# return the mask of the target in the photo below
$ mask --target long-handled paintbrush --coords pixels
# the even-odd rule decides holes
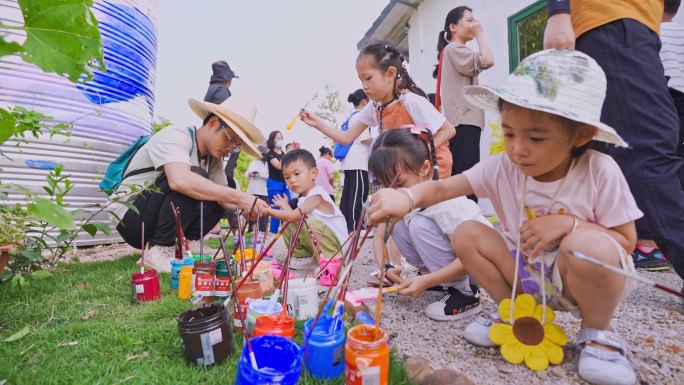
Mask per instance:
[[[297,114],[292,120],[286,127],[287,131],[291,130],[294,125],[296,121],[301,115],[302,111],[308,106],[309,102],[307,102],[300,110]]]
[[[684,293],[681,292],[642,276],[638,275],[637,273],[629,272],[603,262],[592,257],[590,257],[582,253],[569,250],[568,252],[575,257],[585,261],[602,267],[613,272],[628,278],[630,278],[652,287],[656,288],[674,295],[684,298]]]
[[[235,281],[233,273],[231,270],[231,264],[229,263],[228,254],[225,247],[225,243],[221,243],[221,250],[223,251],[224,257],[228,271],[229,276],[231,277],[230,284],[232,290],[233,304],[237,310],[239,319],[241,323],[243,331],[244,338],[246,342],[248,348],[251,364],[254,370],[258,370],[258,368],[254,352],[251,343],[249,333],[246,322],[246,314],[243,314],[241,306],[240,307],[235,285]]]
[[[145,231],[144,222],[141,222],[141,256],[140,273],[144,275],[144,263],[145,243]]]

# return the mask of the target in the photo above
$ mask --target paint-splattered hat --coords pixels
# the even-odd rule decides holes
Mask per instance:
[[[538,52],[524,59],[507,80],[503,87],[497,88],[485,86],[469,86],[464,89],[464,97],[473,105],[492,111],[499,112],[499,99],[522,107],[557,115],[594,126],[599,130],[593,139],[628,148],[627,144],[612,127],[600,122],[601,111],[606,93],[606,76],[596,61],[582,52],[571,50],[561,50],[553,49]]]

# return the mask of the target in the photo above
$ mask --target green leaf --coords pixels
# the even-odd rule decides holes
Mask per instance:
[[[10,138],[14,130],[16,124],[16,120],[11,113],[4,109],[0,108],[0,144],[5,142],[6,140]]]
[[[26,326],[20,330],[4,340],[4,342],[10,342],[18,340],[24,337],[29,334],[31,330],[30,326]]]
[[[11,279],[10,286],[13,288],[17,286],[18,284],[21,288],[22,287],[26,284],[26,281],[24,277],[20,274],[17,274]]]
[[[111,232],[111,228],[108,223],[97,222],[99,223],[94,223],[94,224],[100,232],[101,232],[105,235],[110,235],[112,231]]]
[[[30,213],[40,220],[45,221],[51,225],[61,229],[70,229],[75,227],[74,219],[72,213],[65,209],[59,206],[53,202],[43,198],[36,198],[34,202],[29,204],[28,207]]]
[[[47,270],[39,270],[32,273],[31,274],[32,277],[38,279],[43,279],[51,277],[53,275]]]
[[[29,260],[29,261],[38,262],[42,261],[43,259],[40,249],[27,249],[19,251],[19,256],[23,257]]]
[[[96,235],[97,231],[97,227],[93,223],[89,223],[83,226],[83,230],[87,232],[90,235],[94,237]]]
[[[78,82],[81,75],[85,74],[88,80],[93,77],[89,64],[95,60],[104,71],[103,47],[97,21],[90,9],[93,0],[63,0],[59,1],[29,0],[19,0],[19,4],[23,14],[27,36],[22,54],[24,61],[35,64],[45,71],[67,76],[73,83]]]
[[[2,36],[0,36],[0,56],[4,56],[12,54],[19,52],[21,52],[23,49],[21,45],[15,42],[6,42]]]
[[[126,207],[134,212],[134,213],[139,214],[139,210],[138,209],[133,203],[121,200],[116,202]]]

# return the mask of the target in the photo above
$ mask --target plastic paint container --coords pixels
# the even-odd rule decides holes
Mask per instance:
[[[193,270],[194,280],[194,287],[192,296],[195,301],[199,302],[208,303],[213,302],[214,288],[216,276],[216,264],[212,261],[195,261]]]
[[[234,306],[234,325],[236,333],[242,332],[242,322],[240,318],[240,314],[244,317],[246,316],[248,309],[248,299],[261,299],[261,288],[259,282],[248,280],[241,286],[237,292],[238,301]],[[238,311],[238,305],[240,308],[240,313]]]
[[[212,261],[213,259],[214,258],[210,255],[202,255],[202,258],[200,258],[200,254],[193,254],[193,256],[192,257],[194,261],[201,261],[199,260],[206,261]]]
[[[246,261],[250,261],[254,259],[254,250],[249,248],[247,248],[243,251],[245,251]],[[242,254],[240,250],[239,249],[235,251],[235,258],[236,262],[240,262],[242,259]]]
[[[287,304],[288,313],[298,320],[302,320],[315,317],[318,310],[318,297],[316,280],[311,278],[307,279],[300,278],[298,279],[291,279],[288,281]]]
[[[289,316],[281,316],[281,314],[274,315],[266,315],[257,317],[253,335],[255,337],[263,335],[277,335],[288,339],[289,340],[293,340],[295,332],[294,329],[294,318]]]
[[[320,284],[323,286],[333,286],[337,284],[339,271],[341,266],[341,262],[339,258],[334,259],[328,263],[329,259],[321,258],[319,262],[319,266],[321,270],[320,277]]]
[[[261,385],[266,384],[295,385],[299,380],[301,373],[301,361],[300,348],[294,343],[282,337],[270,335],[265,335],[251,339],[251,343],[256,359],[258,370],[256,370],[252,367],[247,346],[244,347],[238,363],[237,373],[235,381],[235,385]]]
[[[190,299],[192,291],[193,270],[193,266],[181,266],[179,274],[179,281],[177,295],[179,299],[186,300]]]
[[[358,325],[349,329],[345,345],[345,385],[358,385],[369,384],[388,385],[389,361],[389,350],[388,337],[385,331],[380,329],[376,338],[375,327],[370,325]]]
[[[183,260],[179,260],[175,259],[171,261],[171,288],[177,290],[179,282],[180,272],[181,267],[186,266],[193,266],[194,262],[194,258],[184,258]]]
[[[345,347],[345,333],[344,326],[332,333],[328,333],[334,317],[325,315],[327,316],[321,316],[316,324],[314,331],[309,338],[305,348],[303,358],[307,371],[313,376],[317,378],[332,378],[340,376],[344,373],[345,363],[344,357]],[[313,322],[313,318],[304,324],[303,331],[304,337],[308,336]]]
[[[216,278],[214,290],[214,295],[217,300],[224,300],[230,296],[231,288],[230,286],[231,280],[226,264],[225,260],[221,260],[216,263]]]
[[[132,303],[137,304],[140,302],[146,302],[155,300],[160,297],[160,285],[158,276],[156,270],[150,268],[143,273],[137,272],[132,274],[131,278],[132,298]]]
[[[177,318],[178,326],[181,342],[181,349],[187,362],[200,365],[206,365],[219,364],[234,353],[233,338],[230,316],[226,308],[220,304],[204,304],[181,313]]]
[[[255,326],[257,318],[264,315],[279,315],[282,311],[282,306],[280,303],[264,299],[257,299],[249,301],[246,320],[248,329],[250,336],[253,333]]]
[[[272,262],[262,261],[257,264],[252,274],[253,279],[259,281],[262,290],[262,294],[267,296],[271,294],[275,288],[274,283],[274,278],[273,271]],[[248,263],[246,267],[248,272],[251,267],[251,263]]]

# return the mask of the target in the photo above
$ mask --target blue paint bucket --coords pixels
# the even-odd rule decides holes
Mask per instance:
[[[171,261],[171,289],[178,290],[180,271],[181,267],[186,266],[193,266],[194,262],[193,258],[186,258],[180,261],[176,259]]]
[[[344,345],[346,336],[344,327],[340,327],[335,331],[331,333],[329,331],[334,317],[325,315],[327,316],[321,316],[315,326],[314,331],[309,338],[304,351],[304,361],[307,371],[313,376],[317,378],[333,378],[343,375],[345,365],[344,354],[345,349]],[[313,319],[306,322],[303,328],[305,337],[309,334]]]
[[[283,337],[271,335],[264,335],[251,339],[251,343],[256,359],[258,370],[254,369],[251,364],[248,347],[244,346],[242,354],[238,363],[237,374],[235,380],[235,385],[257,385],[266,384],[295,385],[299,380],[301,373],[301,361],[300,348],[294,343]]]

